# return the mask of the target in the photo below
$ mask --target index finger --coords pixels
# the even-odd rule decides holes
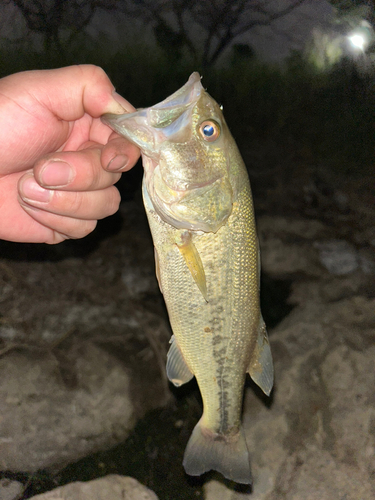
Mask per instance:
[[[113,85],[103,69],[97,66],[88,64],[71,66],[50,70],[36,70],[13,74],[1,80],[1,90],[8,98],[14,96],[18,103],[24,101],[28,109],[37,112],[38,105],[52,112],[56,117],[68,121],[76,120],[82,117],[85,112],[95,118],[106,112],[121,113],[125,111],[131,111],[135,109],[123,98],[121,106],[112,95],[115,90]]]
[[[88,115],[100,124],[98,117],[107,112],[121,113],[135,110],[125,99],[121,98],[121,104],[113,97],[114,87],[105,72],[99,67],[92,65],[81,65],[49,70],[28,71],[11,75],[0,80],[0,129],[2,133],[0,137],[0,148],[2,152],[2,162],[0,173],[5,174],[30,168],[38,158],[62,147],[69,137],[73,124]],[[107,129],[105,141],[111,132]]]

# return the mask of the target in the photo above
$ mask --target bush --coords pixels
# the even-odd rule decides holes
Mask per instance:
[[[336,66],[325,72],[320,72],[295,53],[285,67],[273,67],[259,62],[253,57],[243,57],[233,57],[226,67],[203,70],[203,84],[217,101],[224,106],[224,112],[229,125],[239,145],[248,149],[260,149],[270,139],[281,157],[294,157],[311,165],[320,164],[346,172],[360,172],[373,165],[374,139],[374,94],[371,87],[371,81],[360,77],[353,66],[347,63]],[[93,63],[102,66],[110,76],[118,91],[137,107],[146,107],[162,100],[185,83],[192,70],[199,70],[186,58],[170,58],[163,52],[156,48],[151,51],[149,47],[138,43],[120,44],[115,51],[104,36],[100,36],[95,40],[77,40],[75,45],[66,54],[50,53],[48,58],[41,52],[3,47],[0,53],[0,76],[27,69],[49,68],[78,63]]]

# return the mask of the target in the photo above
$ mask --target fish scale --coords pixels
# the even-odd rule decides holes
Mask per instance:
[[[247,445],[241,425],[241,413],[245,378],[247,372],[266,394],[270,393],[274,381],[271,353],[259,303],[259,253],[250,185],[246,168],[217,103],[203,90],[198,73],[194,73],[185,86],[159,104],[147,109],[124,115],[105,115],[102,120],[141,148],[145,173],[143,183],[143,199],[155,247],[156,273],[166,304],[173,333],[167,361],[167,376],[177,387],[195,376],[202,395],[203,414],[187,444],[183,464],[188,474],[199,475],[212,469],[219,471],[227,478],[242,483],[248,483],[252,481]]]
[[[257,287],[257,247],[253,213],[251,209],[251,198],[247,180],[245,177],[242,181],[243,188],[227,222],[217,233],[195,235],[194,243],[201,257],[206,274],[208,303],[203,298],[186,266],[182,257],[174,244],[178,230],[163,222],[156,212],[148,207],[146,209],[155,246],[158,252],[162,290],[166,302],[172,329],[189,369],[196,376],[202,396],[204,408],[202,423],[217,434],[229,432],[236,434],[240,428],[242,397],[245,374],[256,342],[260,315]],[[207,324],[212,332],[206,333],[204,330]],[[189,289],[189,303],[185,294]],[[213,339],[220,337],[214,344]],[[169,253],[164,247],[170,248]]]

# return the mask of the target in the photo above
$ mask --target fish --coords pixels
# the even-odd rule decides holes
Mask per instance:
[[[203,414],[193,431],[185,450],[183,465],[187,474],[197,476],[214,469],[236,483],[252,484],[252,477],[249,453],[241,421],[246,373],[269,396],[273,385],[273,365],[269,341],[260,308],[260,259],[252,196],[247,170],[237,146],[224,119],[222,108],[203,88],[200,75],[195,71],[184,86],[158,104],[132,113],[102,115],[103,122],[140,148],[144,170],[142,187],[143,199],[154,244],[156,276],[165,301],[173,334],[170,341],[166,369],[169,380],[177,387],[188,382],[195,376],[202,396]]]

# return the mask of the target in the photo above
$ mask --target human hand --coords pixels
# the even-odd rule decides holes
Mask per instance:
[[[0,239],[21,242],[58,243],[68,238],[81,238],[94,230],[97,220],[116,213],[121,197],[113,184],[119,180],[121,173],[133,167],[139,156],[138,149],[101,122],[100,116],[105,113],[122,113],[135,110],[128,102],[117,94],[113,97],[114,88],[105,72],[97,66],[83,65],[51,70],[22,72],[0,79]]]

